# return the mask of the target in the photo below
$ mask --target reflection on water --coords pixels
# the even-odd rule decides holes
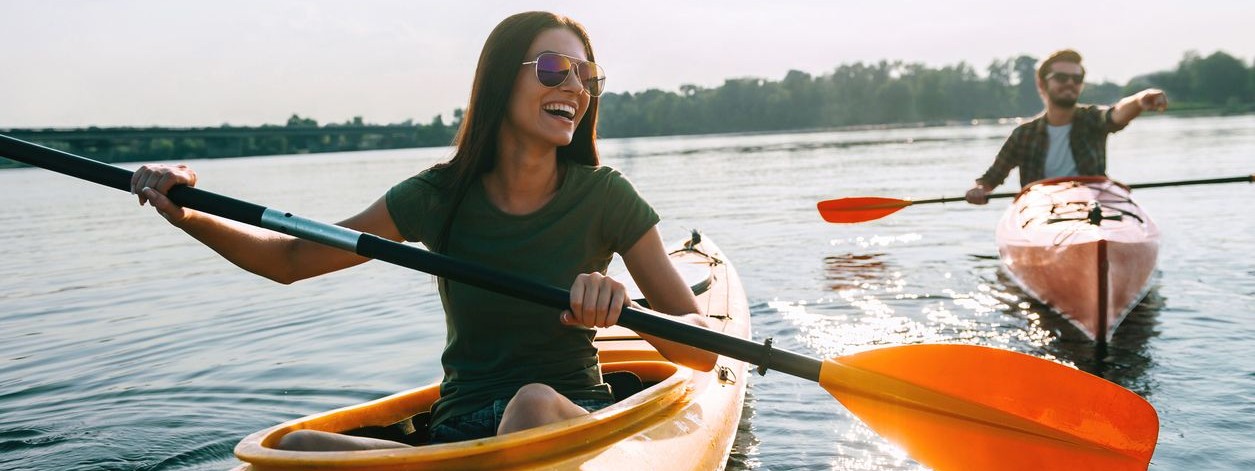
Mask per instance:
[[[1123,386],[1153,401],[1155,380],[1149,375],[1155,366],[1151,346],[1152,339],[1159,336],[1159,313],[1165,305],[1165,299],[1159,295],[1158,290],[1152,289],[1137,307],[1129,313],[1113,335],[1112,341],[1108,345],[1108,356],[1094,365],[1094,369],[1082,368]]]
[[[694,147],[677,151],[673,150],[659,151],[643,151],[637,150],[630,156],[635,157],[645,157],[653,155],[679,155],[686,156],[704,153],[716,153],[757,154],[769,152],[796,152],[852,148],[866,146],[904,145],[940,142],[952,143],[961,139],[949,138],[905,138],[901,139],[849,140],[814,141],[810,142],[799,141],[729,146]]]
[[[734,439],[731,452],[729,456],[728,467],[732,469],[758,469],[762,464],[758,457],[759,453],[758,447],[760,443],[756,436],[754,424],[754,418],[756,411],[756,402],[755,394],[752,388],[747,388],[745,400],[742,409],[742,416],[738,426],[737,435]],[[748,374],[754,374],[749,369]]]
[[[976,276],[974,289],[962,292],[950,286],[957,276],[949,271],[912,270],[903,266],[893,251],[877,251],[887,245],[895,245],[891,250],[908,254],[923,241],[918,237],[866,239],[850,245],[877,250],[827,255],[823,259],[822,289],[831,295],[808,301],[770,301],[766,307],[798,332],[794,339],[806,350],[819,352],[819,357],[834,357],[876,348],[925,343],[963,343],[1008,349],[1071,365],[1119,384],[1146,398],[1152,395],[1154,383],[1146,374],[1155,366],[1147,342],[1157,334],[1155,318],[1164,301],[1154,290],[1125,320],[1115,334],[1104,359],[1094,359],[1095,344],[1059,314],[1032,300],[997,269],[997,256],[982,256],[970,258],[992,274],[992,281]],[[851,415],[847,420],[836,421],[833,456],[824,466],[809,469],[923,469],[895,445],[885,441]]]
[[[1125,318],[1113,333],[1104,356],[1100,357],[1097,345],[1061,314],[1027,295],[1000,269],[997,277],[1002,291],[1022,301],[1012,309],[1006,311],[1008,315],[1021,316],[1045,330],[1052,332],[1052,341],[1038,345],[1043,351],[1082,370],[1101,377],[1134,391],[1143,396],[1149,395],[1151,391],[1144,375],[1153,361],[1150,355],[1149,340],[1158,335],[1156,318],[1166,302],[1156,289],[1151,289],[1146,296]]]
[[[885,253],[872,253],[859,255],[853,254],[844,254],[826,257],[824,261],[825,271],[825,279],[829,282],[828,289],[834,291],[838,291],[854,289],[863,289],[869,287],[871,283],[879,282],[886,277],[886,272],[891,269],[882,259]]]

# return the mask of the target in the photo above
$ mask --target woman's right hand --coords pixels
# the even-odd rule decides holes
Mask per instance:
[[[147,203],[151,204],[159,214],[173,224],[178,225],[187,220],[189,214],[183,207],[176,205],[166,197],[166,193],[173,187],[177,185],[185,185],[191,187],[196,184],[197,178],[195,171],[185,165],[143,165],[133,175],[131,181],[131,192],[137,195],[140,206]]]
[[[598,272],[592,272],[578,275],[570,290],[570,308],[560,313],[560,323],[571,326],[583,326],[588,328],[613,326],[617,323],[623,307],[629,306],[631,301],[623,284]]]

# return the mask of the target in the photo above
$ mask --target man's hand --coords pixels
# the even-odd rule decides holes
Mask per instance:
[[[971,204],[980,205],[988,204],[988,195],[992,190],[980,184],[978,184],[968,191],[965,196],[966,201]]]
[[[1143,111],[1162,111],[1166,110],[1168,103],[1166,95],[1162,90],[1152,88],[1144,90],[1138,94],[1136,101]]]

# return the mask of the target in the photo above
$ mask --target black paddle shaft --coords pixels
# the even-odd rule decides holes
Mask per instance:
[[[319,222],[192,187],[176,186],[166,194],[176,204],[251,225],[272,230],[346,250],[368,257],[558,309],[567,309],[571,303],[569,291],[481,265],[463,261],[339,226]],[[618,324],[635,331],[652,335],[758,365],[761,372],[770,369],[818,382],[821,362],[813,358],[772,347],[769,342],[761,344],[670,319],[665,315],[632,308],[624,308]],[[6,136],[0,134],[0,156],[128,192],[133,171]]]
[[[1187,180],[1160,182],[1133,184],[1127,186],[1131,189],[1137,189],[1182,186],[1227,183],[1255,183],[1255,174],[1246,176],[1195,180]],[[943,197],[939,198],[911,201],[912,205],[936,203],[963,202],[967,199],[964,197]],[[986,196],[986,199],[990,199],[1014,197],[1020,194],[1019,192],[1008,192],[1004,193],[993,193]]]
[[[1135,189],[1195,185],[1229,183],[1251,183],[1255,182],[1255,174],[1247,176],[1196,180],[1188,180],[1148,183],[1135,184],[1129,185],[1129,189]]]

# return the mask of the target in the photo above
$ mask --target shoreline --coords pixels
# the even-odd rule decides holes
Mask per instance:
[[[286,127],[278,126],[259,127],[179,128],[148,127],[86,128],[0,129],[2,134],[111,163],[292,155],[359,151],[449,147],[452,139],[443,144],[415,145],[411,142],[390,144],[387,138],[403,134],[407,136],[420,128],[398,125],[369,126]],[[1033,117],[1002,117],[965,120],[961,119],[766,130],[753,130],[711,133],[643,135],[635,136],[600,136],[600,140],[734,135],[747,136],[770,134],[800,134],[834,132],[852,132],[957,126],[974,126],[1020,122]],[[1185,118],[1254,115],[1255,109],[1238,110],[1212,107],[1197,107],[1187,104],[1176,109],[1170,109],[1160,115]],[[73,145],[75,141],[101,142],[111,140],[128,143],[110,147],[108,152],[100,152],[98,146],[87,147]],[[139,152],[129,151],[145,139],[149,148],[155,142],[163,141],[165,153]],[[28,166],[0,157],[0,170]],[[283,141],[250,151],[243,150],[245,142],[266,144],[277,139]],[[203,142],[176,153],[176,144],[197,139]],[[206,143],[217,143],[218,152],[214,152]]]

